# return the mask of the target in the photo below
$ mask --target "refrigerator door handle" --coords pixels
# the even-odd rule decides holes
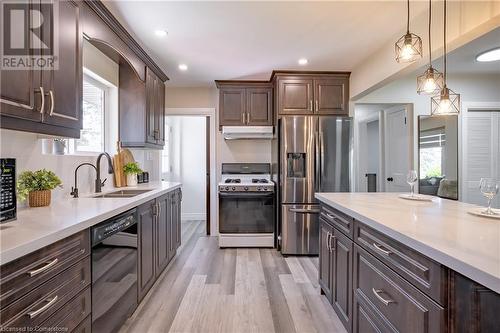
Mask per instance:
[[[324,173],[325,153],[324,140],[324,136],[322,130],[320,133],[319,131],[320,150],[320,179],[323,177]],[[320,185],[321,187],[321,182]]]
[[[314,140],[315,142],[314,146],[315,152],[315,175],[314,184],[315,190],[316,192],[320,192],[321,175],[320,174],[320,159],[319,138],[319,133],[315,132]]]

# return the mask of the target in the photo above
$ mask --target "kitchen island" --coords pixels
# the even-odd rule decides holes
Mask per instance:
[[[317,193],[316,198],[321,202],[320,225],[320,286],[348,330],[358,332],[370,329],[423,332],[460,331],[466,332],[493,331],[499,322],[494,311],[500,304],[500,221],[471,215],[467,211],[476,206],[468,204],[437,198],[430,202],[403,200],[395,193]]]

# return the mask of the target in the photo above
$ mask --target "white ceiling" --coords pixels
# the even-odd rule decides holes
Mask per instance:
[[[108,7],[154,57],[170,78],[169,86],[201,86],[212,85],[214,79],[268,79],[272,69],[350,70],[389,40],[403,33],[405,28],[405,1],[266,2],[259,1],[241,2],[213,2],[127,1],[106,1]],[[426,10],[427,1],[412,1],[412,18]],[[168,36],[159,39],[153,32],[158,29],[168,30]],[[297,62],[302,56],[309,60],[308,66],[299,66]],[[180,62],[189,65],[188,71],[182,72],[177,69]]]

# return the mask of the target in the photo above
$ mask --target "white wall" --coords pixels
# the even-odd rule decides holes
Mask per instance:
[[[424,57],[415,63],[407,64],[399,64],[394,59],[394,42],[404,34],[403,30],[398,34],[388,38],[388,42],[380,46],[379,51],[371,53],[352,70],[350,82],[350,95],[356,102],[365,95],[395,79],[400,78],[425,65],[428,61],[428,43],[427,32],[428,14],[426,10],[411,22],[411,31],[423,37]],[[498,27],[500,23],[500,2],[496,0],[484,1],[457,0],[448,2],[448,26],[447,31],[448,51],[451,51]],[[433,6],[433,15],[432,54],[434,58],[442,55],[443,41],[443,15],[443,1],[434,1]]]
[[[172,171],[169,175],[169,180],[182,182],[183,186],[182,218],[185,220],[206,220],[206,117],[196,116],[172,116],[167,118],[167,122],[171,128],[170,145],[168,148],[170,151]]]
[[[367,173],[375,173],[379,176],[379,120],[373,121],[367,123],[367,146],[368,144],[367,151]]]

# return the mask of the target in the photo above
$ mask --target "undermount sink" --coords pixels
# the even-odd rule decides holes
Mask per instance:
[[[151,191],[151,189],[145,190],[134,190],[130,189],[132,190],[121,190],[117,191],[94,196],[94,198],[128,198],[136,196],[141,194],[146,193]]]

